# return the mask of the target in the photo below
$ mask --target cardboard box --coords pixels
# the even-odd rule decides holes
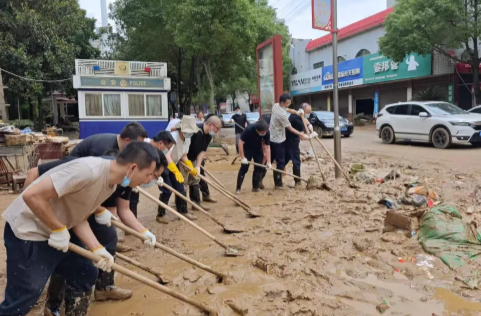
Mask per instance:
[[[25,134],[20,134],[18,135],[5,135],[5,142],[7,146],[21,146],[26,145],[27,141],[27,135]]]

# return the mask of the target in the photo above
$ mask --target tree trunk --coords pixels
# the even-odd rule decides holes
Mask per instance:
[[[183,49],[179,48],[178,66],[177,85],[177,100],[176,105],[180,105],[181,93],[183,93],[183,89],[181,85],[182,80],[182,61],[183,57],[182,50]]]
[[[210,90],[209,97],[209,107],[212,113],[215,113],[216,108],[215,105],[216,105],[215,100],[215,84],[210,64],[210,60],[207,59],[207,60],[203,62],[206,73],[206,74],[208,81]]]
[[[45,114],[45,110],[43,106],[43,95],[37,95],[37,101],[38,113],[35,125],[37,130],[39,132],[43,130],[45,126],[44,125]]]

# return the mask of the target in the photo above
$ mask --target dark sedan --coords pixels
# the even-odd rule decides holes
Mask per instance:
[[[309,121],[313,126],[315,131],[319,134],[319,137],[329,137],[333,136],[334,132],[334,113],[329,111],[314,111],[310,113]],[[341,131],[341,135],[347,137],[351,136],[354,130],[353,124],[343,117],[339,116],[339,124]]]

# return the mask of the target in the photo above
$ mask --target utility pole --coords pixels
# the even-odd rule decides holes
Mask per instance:
[[[0,109],[1,119],[4,120],[8,120],[8,108],[7,110],[8,105],[5,101],[4,90],[5,86],[4,88],[3,83],[2,72],[0,68]]]
[[[334,119],[334,153],[335,159],[340,166],[342,162],[341,155],[341,136],[339,124],[339,106],[338,83],[338,63],[337,40],[337,0],[332,0],[332,38],[333,60],[333,97]],[[339,179],[342,175],[342,171],[335,165],[335,177]]]

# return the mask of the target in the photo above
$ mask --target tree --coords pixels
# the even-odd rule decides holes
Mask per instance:
[[[98,51],[91,46],[90,40],[95,38],[94,28],[95,20],[86,17],[86,12],[80,8],[77,0],[17,0],[0,2],[0,64],[4,69],[22,76],[39,80],[56,80],[72,78],[74,71],[76,57],[88,58],[98,55]],[[50,94],[51,89],[64,90],[71,89],[71,82],[67,81],[53,85],[43,82],[33,82],[6,75],[5,80],[7,86],[15,93],[29,100],[30,107],[36,104],[38,113],[35,126],[38,130],[42,130],[47,109],[43,106],[43,99]],[[33,107],[30,112],[35,115]]]
[[[480,102],[479,71],[480,58],[478,47],[479,37],[481,30],[481,0],[398,0],[393,12],[388,17],[385,24],[386,34],[379,39],[379,46],[382,53],[395,61],[401,62],[406,55],[413,52],[424,55],[429,54],[435,51],[458,62],[464,62],[471,65],[473,76],[473,83],[476,99]],[[446,52],[448,48],[452,49],[463,48],[464,52],[461,57],[452,56]]]

